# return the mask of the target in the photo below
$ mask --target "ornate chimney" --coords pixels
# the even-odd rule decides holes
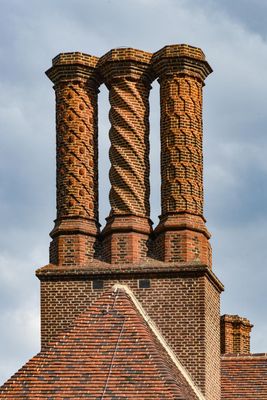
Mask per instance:
[[[59,54],[53,61],[53,67],[46,73],[55,84],[57,117],[57,217],[52,234],[50,264],[38,270],[37,275],[41,282],[41,332],[43,348],[61,332],[71,327],[76,317],[106,290],[118,282],[128,285],[158,328],[207,400],[220,400],[220,296],[223,286],[211,270],[211,252],[203,212],[202,117],[202,86],[211,69],[200,49],[185,45],[167,46],[153,54],[130,48],[113,49],[99,59],[82,53]],[[108,87],[110,103],[110,159],[111,163],[110,176],[111,187],[110,200],[111,209],[105,228],[99,233],[98,213],[97,162],[97,101],[98,85],[103,82]],[[161,211],[160,222],[153,232],[150,219],[149,188],[149,95],[151,82],[159,77],[161,112]]]
[[[146,258],[148,251],[148,241],[151,230],[149,196],[150,192],[149,177],[149,97],[150,85],[153,78],[150,62],[152,54],[139,50],[128,48],[121,48],[112,50],[100,58],[99,66],[104,82],[109,90],[109,97],[111,106],[110,115],[111,128],[109,135],[111,143],[110,154],[111,167],[110,174],[111,187],[110,196],[111,209],[106,226],[102,232],[104,238],[103,253],[105,260],[112,263],[137,263]]]
[[[155,231],[157,236],[156,245],[156,253],[160,260],[167,262],[199,262],[211,266],[211,250],[208,240],[210,236],[205,226],[205,220],[203,216],[203,168],[202,131],[202,88],[204,84],[204,80],[212,71],[201,49],[182,44],[178,45],[166,46],[153,55],[153,67],[159,77],[160,89],[161,117],[160,127],[161,131],[161,211],[160,222]]]
[[[82,53],[63,53],[53,59],[53,65],[46,73],[53,83],[56,95],[56,124],[57,184],[57,216],[54,228],[51,233],[52,241],[50,248],[50,262],[59,265],[84,265],[93,259],[95,251],[97,236],[99,232],[98,211],[98,155],[97,96],[99,83],[95,70],[98,58]]]

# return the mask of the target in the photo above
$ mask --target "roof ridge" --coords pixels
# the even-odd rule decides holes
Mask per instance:
[[[250,360],[261,359],[267,359],[267,353],[237,353],[239,354],[233,353],[229,353],[227,354],[222,354],[221,357],[224,360],[242,360],[246,359]]]
[[[115,293],[122,294],[126,296],[127,300],[131,302],[133,308],[136,312],[136,316],[140,319],[139,323],[143,326],[149,338],[149,341],[147,341],[146,346],[148,346],[150,357],[153,361],[158,371],[158,375],[172,398],[175,400],[177,399],[177,395],[179,396],[181,395],[180,391],[184,392],[183,388],[177,380],[177,369],[175,372],[173,362],[170,366],[170,361],[164,349],[164,353],[162,353],[162,347],[154,333],[149,326],[147,322],[136,306],[132,300],[131,296],[122,287],[118,287],[117,288],[115,284],[113,288]],[[176,391],[176,396],[173,392]]]
[[[205,400],[205,398],[201,391],[194,382],[189,373],[186,369],[182,364],[165,339],[155,323],[144,309],[143,307],[129,287],[126,285],[118,284],[118,283],[113,286],[114,291],[119,289],[124,291],[129,296],[136,308],[151,330],[170,358],[173,363],[178,369],[196,395],[198,400]]]

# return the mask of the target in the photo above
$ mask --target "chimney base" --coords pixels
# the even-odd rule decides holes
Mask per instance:
[[[149,239],[152,229],[152,222],[147,218],[130,215],[121,215],[123,216],[115,215],[107,218],[107,223],[101,235],[103,237],[102,248],[102,252],[101,250],[103,260],[112,264],[127,263],[135,264],[140,262],[148,256],[148,245]]]

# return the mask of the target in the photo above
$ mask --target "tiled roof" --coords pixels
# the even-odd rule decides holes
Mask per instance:
[[[222,399],[232,400],[237,399],[247,400],[250,399],[258,400],[262,399],[267,400],[267,354],[252,354],[250,355],[226,355],[222,357]]]
[[[163,400],[176,399],[192,400],[203,399],[202,395],[198,395],[186,374],[177,365],[157,336],[136,305],[128,292],[118,287],[115,291],[110,291],[105,293],[84,313],[79,316],[73,328],[61,335],[45,349],[34,357],[0,388],[0,399],[84,399],[143,399],[159,399]]]

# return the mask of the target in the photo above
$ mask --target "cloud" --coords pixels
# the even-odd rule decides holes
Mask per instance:
[[[265,77],[267,66],[266,27],[263,23],[265,7],[262,2],[237,1],[163,0],[129,0],[122,2],[118,0],[63,0],[32,1],[4,0],[2,4],[2,17],[0,28],[2,43],[0,52],[1,80],[0,118],[2,129],[0,140],[0,214],[1,220],[0,241],[0,318],[2,345],[0,349],[0,381],[8,377],[38,349],[39,313],[38,305],[39,287],[33,271],[47,262],[49,237],[55,215],[55,152],[54,97],[52,85],[43,72],[51,66],[51,59],[61,51],[80,51],[101,56],[111,48],[125,45],[153,52],[169,43],[188,43],[202,48],[215,72],[207,80],[204,90],[204,141],[206,212],[209,229],[213,232],[214,270],[227,287],[222,302],[224,312],[241,314],[250,318],[255,325],[253,336],[253,351],[265,351],[267,347],[266,311],[262,303],[265,293],[266,269],[264,265],[267,224],[266,218],[267,174],[266,150],[267,146],[266,128],[267,124],[266,102],[267,84]],[[159,158],[159,96],[158,83],[154,81],[151,93],[151,189],[152,218],[156,224],[160,209]],[[109,211],[108,196],[108,177],[109,163],[107,159],[109,128],[107,90],[102,87],[99,98],[100,156],[100,199],[102,224]]]

